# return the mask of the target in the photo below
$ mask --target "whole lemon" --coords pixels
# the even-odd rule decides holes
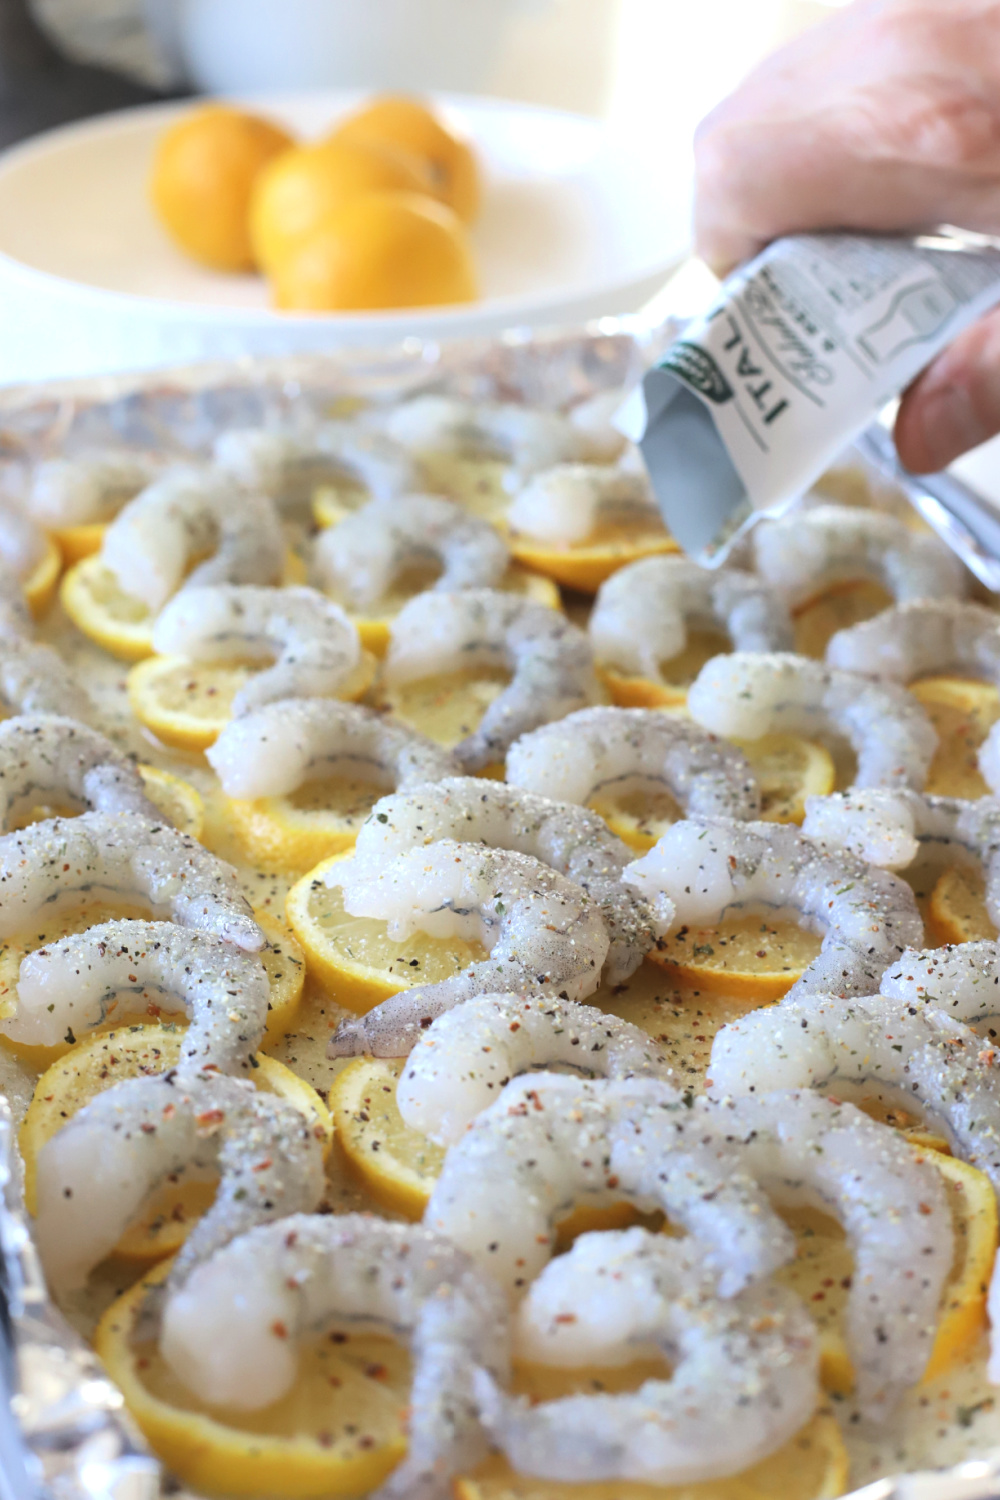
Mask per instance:
[[[226,106],[210,105],[197,109],[164,132],[156,147],[149,188],[155,211],[177,245],[198,262],[218,270],[243,271],[252,269],[254,263],[248,228],[248,211],[252,187],[262,167],[295,144],[287,132],[266,120]]]
[[[329,140],[289,151],[262,173],[253,192],[250,213],[250,232],[257,263],[265,272],[272,273],[295,247],[349,201],[371,192],[390,191],[424,192],[428,189],[427,172],[419,160],[395,148],[362,142]]]
[[[424,161],[431,173],[431,183],[427,190],[449,206],[468,224],[477,217],[480,204],[480,176],[475,155],[469,144],[446,128],[433,110],[418,100],[404,96],[387,95],[379,97],[343,122],[332,135],[333,139],[389,144],[410,152]]]
[[[311,311],[388,309],[474,301],[477,289],[473,256],[464,225],[450,209],[424,194],[376,193],[354,199],[330,217],[281,261],[272,279],[275,306],[282,309]]]

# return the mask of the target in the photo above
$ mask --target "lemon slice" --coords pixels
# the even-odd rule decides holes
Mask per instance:
[[[931,936],[940,944],[960,944],[984,940],[995,940],[998,934],[987,910],[985,898],[985,879],[980,869],[956,865],[939,876],[932,892],[928,909],[928,924]]]
[[[63,555],[56,541],[50,537],[46,539],[45,553],[23,581],[24,596],[33,617],[38,620],[46,613],[52,603],[63,567]]]
[[[410,1388],[410,1361],[406,1350],[393,1340],[347,1330],[301,1348],[297,1381],[281,1400],[259,1411],[237,1412],[207,1406],[191,1394],[160,1357],[155,1340],[138,1337],[139,1315],[147,1293],[169,1274],[169,1261],[149,1272],[105,1312],[96,1332],[95,1349],[153,1450],[182,1483],[201,1495],[292,1500],[356,1499],[375,1489],[405,1455],[404,1423]]]
[[[892,595],[878,583],[866,579],[833,585],[793,610],[794,651],[818,659],[823,658],[830,639],[837,631],[872,618],[894,603]]]
[[[137,769],[143,780],[146,794],[169,822],[181,832],[200,841],[204,827],[204,805],[202,797],[195,787],[185,780],[171,773],[147,764],[138,764]]]
[[[67,571],[62,580],[60,595],[64,609],[80,631],[119,659],[129,662],[141,661],[153,654],[152,637],[155,615],[142,601],[122,591],[115,575],[102,561],[99,552],[85,556]],[[293,552],[287,552],[281,583],[292,584],[304,582],[304,564]]]
[[[944,677],[924,678],[912,684],[909,691],[924,705],[939,736],[939,743],[930,767],[925,790],[930,793],[974,800],[991,793],[978,768],[978,752],[993,725],[1000,717],[1000,692],[991,684],[976,681]]]
[[[822,745],[790,735],[772,735],[753,742],[738,742],[756,772],[762,795],[762,820],[801,823],[805,814],[805,799],[812,795],[827,795],[833,790],[835,778],[834,761]],[[603,817],[615,834],[637,852],[645,852],[655,844],[670,825],[685,815],[669,793],[639,789],[593,799],[589,806]]]
[[[77,1112],[98,1095],[122,1080],[162,1073],[178,1062],[185,1029],[182,1025],[145,1024],[108,1030],[79,1043],[41,1075],[18,1135],[24,1163],[24,1194],[29,1213],[36,1213],[38,1152]],[[113,1253],[118,1257],[147,1263],[177,1251],[196,1219],[205,1212],[215,1195],[215,1182],[182,1181],[163,1186],[143,1209],[139,1220],[128,1228]],[[306,1116],[323,1136],[328,1152],[333,1140],[330,1112],[320,1095],[282,1063],[261,1054],[250,1076],[258,1090],[284,1098]]]
[[[339,1005],[361,1014],[391,995],[418,985],[436,983],[487,957],[486,950],[476,943],[468,943],[458,938],[436,938],[417,931],[400,943],[389,938],[385,921],[351,917],[344,909],[342,890],[325,886],[323,876],[343,855],[322,862],[290,889],[286,904],[287,921],[302,948],[309,973]]]
[[[45,928],[20,939],[9,939],[0,944],[0,1018],[13,1013],[16,1005],[17,981],[22,960],[28,952],[105,922],[130,918],[149,920],[151,910],[134,903],[98,901],[76,903],[73,907],[46,915]],[[304,987],[306,968],[303,952],[283,922],[269,913],[257,912],[255,917],[268,939],[268,945],[259,955],[270,982],[268,1018],[261,1047],[272,1046],[289,1031],[297,1018]],[[40,1072],[69,1053],[78,1042],[71,1029],[62,1043],[52,1046],[33,1045],[17,1042],[0,1034],[0,1046]],[[123,1021],[137,1016],[127,1008],[140,1002],[131,992],[108,1006],[105,1023],[88,1034],[88,1040],[112,1027],[120,1031]],[[148,1003],[139,1015],[144,1019],[162,1014],[156,1003]]]
[[[584,542],[564,548],[549,547],[515,533],[507,537],[512,556],[522,565],[561,584],[586,594],[595,594],[602,583],[621,568],[649,556],[679,552],[679,545],[661,524],[638,525],[608,524],[600,527]]]
[[[136,718],[164,744],[186,750],[203,750],[211,746],[229,721],[233,698],[259,667],[241,664],[202,662],[193,663],[180,656],[152,656],[136,663],[129,673],[127,686],[129,701]],[[355,672],[345,684],[339,696],[352,701],[362,697],[372,684],[376,671],[376,660],[370,653],[364,652]]]
[[[454,1486],[455,1500],[779,1500],[831,1500],[846,1493],[849,1480],[849,1457],[834,1416],[821,1412],[784,1446],[754,1466],[734,1476],[679,1485],[655,1485],[632,1481],[561,1482],[517,1475],[499,1454],[485,1460],[472,1474],[458,1479]],[[618,1371],[579,1370],[572,1372],[582,1384],[571,1386],[564,1379],[571,1372],[551,1370],[542,1371],[539,1366],[535,1380],[515,1380],[514,1389],[530,1388],[523,1393],[546,1399],[577,1389],[590,1394],[595,1376],[599,1376],[602,1390],[608,1388],[607,1379]],[[519,1368],[514,1374],[524,1376],[527,1372]]]
[[[640,677],[627,677],[606,667],[599,669],[615,704],[624,707],[679,707],[686,703],[687,691],[707,661],[718,655],[730,653],[732,647],[728,636],[723,632],[711,630],[691,630],[688,635],[684,651],[660,664],[663,683]]]
[[[91,522],[68,527],[54,528],[51,534],[60,549],[65,567],[70,568],[85,558],[92,556],[101,550],[108,523],[104,522]]]
[[[987,1324],[986,1299],[998,1238],[997,1201],[989,1180],[979,1170],[944,1154],[924,1147],[917,1152],[941,1172],[952,1210],[957,1254],[946,1288],[933,1347],[923,1380],[926,1384],[968,1357]],[[798,1236],[797,1260],[776,1274],[778,1279],[802,1296],[819,1328],[823,1385],[837,1393],[848,1394],[853,1386],[853,1368],[842,1334],[844,1312],[853,1271],[853,1259],[840,1225],[812,1208],[791,1211],[787,1216]]]
[[[745,915],[728,919],[709,927],[684,926],[665,940],[648,957],[666,969],[676,981],[698,990],[716,992],[764,1003],[782,998],[820,951],[822,939],[789,920],[770,919],[760,915]]]
[[[308,782],[291,794],[250,800],[224,799],[224,808],[248,862],[266,870],[301,875],[325,858],[353,847],[360,827],[386,790],[366,780],[343,778],[326,778]]]

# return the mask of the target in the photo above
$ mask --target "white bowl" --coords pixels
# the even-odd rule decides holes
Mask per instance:
[[[493,334],[511,326],[539,326],[635,311],[656,292],[687,249],[690,175],[686,149],[616,138],[599,122],[553,110],[495,100],[445,98],[441,104],[471,138],[484,166],[486,191],[475,238],[484,296],[476,305],[398,313],[299,315],[271,311],[264,282],[253,276],[227,276],[202,269],[176,251],[150,211],[146,186],[153,147],[162,129],[190,109],[190,104],[147,106],[49,132],[0,156],[0,383],[148,368],[197,360],[320,351],[336,346],[383,346],[407,338]],[[317,135],[359,100],[357,95],[329,94],[255,98],[250,104],[306,136]]]

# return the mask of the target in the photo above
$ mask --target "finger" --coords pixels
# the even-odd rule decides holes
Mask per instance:
[[[922,373],[906,392],[896,422],[895,437],[898,453],[904,466],[914,473],[936,472],[964,453],[1000,432],[1000,310],[996,310],[965,331]]]

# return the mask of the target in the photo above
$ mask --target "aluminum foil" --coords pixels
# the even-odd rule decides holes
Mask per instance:
[[[637,317],[602,321],[581,329],[546,333],[513,331],[498,339],[444,343],[410,340],[395,350],[209,364],[145,374],[7,388],[0,392],[0,484],[14,491],[28,463],[53,454],[72,454],[111,443],[188,454],[206,453],[219,430],[238,425],[276,426],[339,410],[353,398],[391,400],[422,390],[441,390],[475,399],[509,399],[557,409],[603,390],[629,388],[677,335],[678,323]],[[20,1193],[20,1166],[9,1106],[0,1094],[0,1375],[10,1399],[0,1407],[0,1500],[159,1500],[172,1486],[129,1419],[120,1393],[48,1297]],[[1000,1500],[1000,1452],[950,1470],[883,1479],[856,1491],[847,1500]],[[858,452],[876,473],[892,479],[918,506],[928,487],[904,474],[881,439]],[[1000,588],[1000,523],[987,543],[976,534],[972,553],[961,525],[949,527],[938,509],[938,528],[967,562],[986,553]]]

